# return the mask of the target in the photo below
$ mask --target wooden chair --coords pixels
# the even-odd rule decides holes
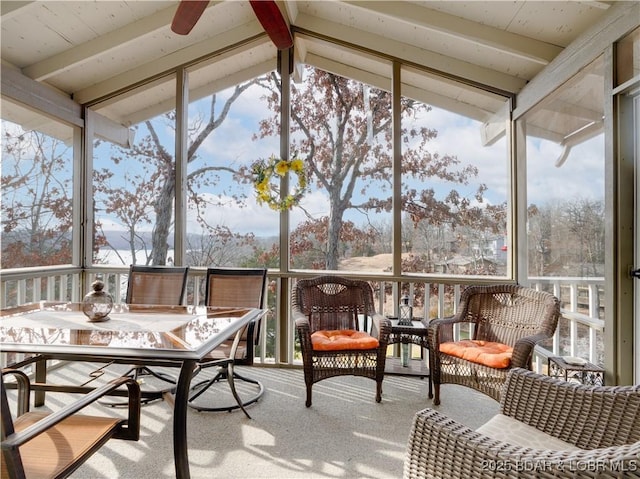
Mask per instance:
[[[259,381],[242,375],[234,370],[234,365],[253,366],[255,347],[259,344],[260,320],[252,322],[240,331],[237,342],[234,338],[228,339],[199,363],[198,371],[211,367],[218,367],[218,372],[214,377],[198,382],[191,389],[192,394],[188,402],[189,406],[200,411],[230,411],[240,408],[248,418],[251,418],[244,407],[257,402],[264,393],[264,387]],[[208,268],[206,282],[205,302],[207,306],[264,308],[267,268]],[[237,404],[214,407],[195,400],[216,383],[226,379]],[[256,386],[256,392],[248,399],[242,399],[235,388],[235,380],[240,380]]]
[[[120,377],[84,395],[74,402],[53,413],[29,412],[29,399],[31,388],[28,376],[21,371],[6,368],[2,371],[1,392],[1,415],[2,425],[1,442],[2,454],[1,477],[13,479],[34,478],[64,478],[70,475],[111,438],[135,441],[139,440],[141,402],[139,385],[131,378]],[[128,418],[85,415],[76,413],[123,385],[128,388]],[[18,402],[14,421],[7,396],[4,379],[5,375],[15,376],[18,393]]]
[[[329,275],[297,281],[292,296],[292,306],[296,329],[300,342],[306,387],[306,408],[312,405],[312,388],[313,384],[327,378],[344,375],[352,375],[372,378],[376,383],[376,401],[380,403],[381,399],[388,340],[391,330],[391,322],[375,312],[372,287],[365,281],[353,280],[338,276]],[[372,323],[369,337],[366,336],[369,318]],[[345,345],[336,347],[338,339]]]
[[[125,303],[133,305],[183,305],[189,267],[152,266],[140,265],[130,265],[127,290]],[[177,380],[168,374],[154,370],[143,364],[135,364],[123,375],[132,377],[142,383],[144,376],[151,376],[171,384],[176,384]],[[164,391],[158,391],[158,395],[152,395],[145,391],[143,403],[147,403],[153,400],[161,398]],[[102,401],[103,404],[114,406],[126,405],[121,402],[114,402]]]
[[[475,431],[435,410],[429,408],[417,413],[410,432],[404,466],[404,479],[446,478],[455,479],[513,478],[518,479],[562,478],[640,478],[640,386],[588,386],[542,375],[520,368],[509,370],[501,401],[500,413]]]
[[[437,319],[424,323],[428,328],[430,366],[434,388],[434,405],[440,404],[440,385],[448,383],[468,386],[499,400],[501,389],[510,370],[517,367],[530,369],[534,347],[540,341],[552,337],[556,329],[560,311],[558,298],[548,293],[517,285],[494,285],[490,286],[469,286],[462,292],[458,313],[449,318]],[[472,330],[469,340],[453,342],[453,326],[457,324],[469,324]],[[474,360],[469,360],[470,354],[477,356]]]

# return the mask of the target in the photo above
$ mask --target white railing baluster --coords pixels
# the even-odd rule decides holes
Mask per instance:
[[[589,361],[594,364],[597,364],[597,329],[590,327],[589,330]]]
[[[79,291],[81,290],[80,285],[80,279],[79,275],[71,275],[70,279],[71,283],[71,301],[74,302],[78,302],[82,300],[84,296],[80,297]]]
[[[17,297],[18,305],[28,302],[26,291],[27,290],[26,285],[26,279],[22,279],[18,281],[17,286]]]
[[[578,312],[578,295],[577,286],[575,283],[571,283],[569,287],[570,289],[570,306],[569,310],[572,312]]]
[[[385,283],[383,282],[378,282],[378,297],[377,302],[376,311],[380,312],[380,314],[385,314],[384,308],[385,304]]]
[[[561,298],[561,289],[560,284],[557,280],[552,283],[553,287],[553,293],[557,298]]]
[[[37,277],[39,278],[34,278],[33,283],[33,300],[34,302],[38,302],[42,299],[41,296],[41,278]]]
[[[431,290],[431,283],[424,283],[424,298],[423,315],[423,319],[427,323],[430,319],[430,312]]]
[[[444,317],[445,313],[444,291],[444,283],[443,285],[442,283],[438,285],[438,299],[437,303],[438,315],[439,318]]]
[[[598,284],[588,284],[589,302],[589,316],[593,318],[599,318],[599,299]]]
[[[570,319],[569,325],[570,327],[570,351],[569,355],[571,356],[575,356],[579,353],[576,352],[577,340],[578,337],[577,332],[577,323],[574,319]]]
[[[47,279],[46,296],[45,300],[50,300],[54,299],[55,295],[55,283],[56,281],[55,276],[48,276]]]
[[[60,301],[65,301],[69,280],[69,276],[66,274],[61,276],[61,282],[60,287],[58,291],[58,296],[57,300]]]

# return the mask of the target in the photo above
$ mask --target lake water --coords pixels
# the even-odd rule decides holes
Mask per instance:
[[[128,250],[122,250],[102,249],[97,254],[98,264],[119,265],[128,266],[133,263],[133,254]],[[136,253],[136,264],[141,265],[146,264],[146,251],[140,251]],[[173,264],[174,250],[170,249],[168,252],[168,260],[167,264],[169,265]]]

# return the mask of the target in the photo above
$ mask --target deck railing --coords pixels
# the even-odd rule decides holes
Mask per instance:
[[[553,293],[561,300],[562,318],[553,340],[537,346],[534,358],[534,369],[544,373],[549,355],[567,355],[583,357],[596,364],[604,364],[603,342],[604,320],[604,310],[602,306],[604,295],[604,278],[546,277],[531,278],[530,286]],[[55,267],[12,270],[4,270],[0,279],[1,307],[5,308],[42,300],[63,301],[81,301],[83,275],[87,275],[88,283],[98,276],[104,281],[115,302],[124,302],[129,268],[99,267],[84,272],[78,268],[68,267]],[[441,283],[419,278],[399,279],[382,276],[340,272],[341,275],[357,277],[370,281],[376,293],[377,301],[377,311],[387,315],[397,315],[397,305],[402,294],[409,294],[414,306],[414,317],[427,320],[455,314],[461,291],[470,282],[466,277],[464,285],[461,278],[443,278]],[[314,275],[311,273],[284,275],[276,272],[269,272],[268,306],[270,311],[262,325],[261,343],[257,360],[265,364],[300,364],[290,308],[286,305],[286,311],[279,311],[279,304],[289,305],[289,284],[298,277]],[[189,282],[187,288],[187,304],[199,304],[203,298],[206,268],[191,268],[189,275]],[[494,278],[476,278],[473,283],[496,283]],[[467,336],[470,332],[458,327],[454,333],[459,337]],[[419,349],[415,347],[412,354],[419,354]],[[287,295],[282,302],[278,294]],[[284,340],[288,347],[281,347]]]
[[[531,286],[552,293],[559,298],[561,303],[562,317],[553,340],[549,353],[558,356],[565,355],[582,357],[595,364],[603,365],[604,361],[604,327],[605,323],[604,298],[604,278],[546,277],[531,278]]]

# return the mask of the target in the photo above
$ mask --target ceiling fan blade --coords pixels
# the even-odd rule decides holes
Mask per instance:
[[[293,39],[289,27],[275,1],[271,0],[250,0],[251,5],[257,18],[276,47],[280,50],[284,50],[293,46]]]
[[[208,0],[203,1],[197,0],[182,0],[179,4],[175,14],[171,25],[171,29],[175,34],[186,35],[190,32],[197,22],[206,8],[209,2]]]

